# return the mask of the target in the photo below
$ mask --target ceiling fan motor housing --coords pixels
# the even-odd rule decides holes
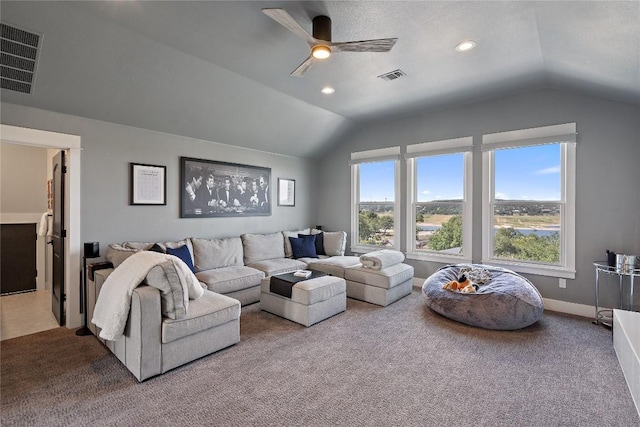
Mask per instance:
[[[313,31],[313,37],[320,40],[329,41],[329,43],[332,39],[331,30],[331,20],[329,17],[320,15],[315,17],[312,21]]]

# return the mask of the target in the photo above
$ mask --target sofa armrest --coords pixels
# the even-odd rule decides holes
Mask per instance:
[[[103,269],[94,271],[93,277],[87,277],[87,316],[88,324],[87,326],[93,334],[97,337],[99,333],[99,331],[95,325],[90,321],[92,320],[95,306],[100,290],[106,279],[110,275],[114,268]]]
[[[140,382],[161,373],[161,329],[162,323],[160,290],[149,286],[143,285],[136,288],[132,294],[130,311],[123,337],[114,342],[101,340],[114,354],[134,375]],[[101,288],[107,278],[114,269],[102,269],[95,272],[94,277],[95,281],[88,281],[88,318],[92,319],[94,306]],[[99,331],[92,322],[89,329],[98,337]]]
[[[125,358],[124,363],[140,382],[162,372],[161,332],[162,322],[160,290],[149,286],[140,286],[133,291],[130,312],[125,331]]]

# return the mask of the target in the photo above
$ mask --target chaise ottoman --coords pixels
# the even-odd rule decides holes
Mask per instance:
[[[271,277],[267,277],[261,281],[260,309],[303,325],[307,327],[333,316],[346,310],[346,285],[344,279],[337,277],[326,275],[321,277],[315,277],[295,283],[291,288],[291,298],[287,297],[271,291]]]
[[[400,263],[377,270],[362,266],[349,268],[344,270],[348,297],[360,300],[382,306],[386,306],[411,293],[414,271],[412,266],[403,263]]]

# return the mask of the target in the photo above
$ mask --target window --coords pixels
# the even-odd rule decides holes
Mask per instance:
[[[368,251],[382,248],[399,249],[399,214],[396,204],[397,196],[399,192],[399,147],[352,153],[351,158],[352,186],[352,206],[351,247],[352,251]]]
[[[471,221],[472,137],[410,145],[407,148],[407,185],[408,191],[407,226],[407,256],[416,259],[422,259],[443,262],[471,262]]]
[[[500,265],[521,272],[569,278],[575,278],[575,162],[576,140],[575,123],[487,135],[483,137],[483,262]]]

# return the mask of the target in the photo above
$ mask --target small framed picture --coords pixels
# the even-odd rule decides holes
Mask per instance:
[[[130,163],[130,180],[131,184],[130,193],[130,205],[166,205],[166,166],[150,165],[146,164]]]
[[[278,206],[295,206],[295,180],[292,179],[278,178]]]

